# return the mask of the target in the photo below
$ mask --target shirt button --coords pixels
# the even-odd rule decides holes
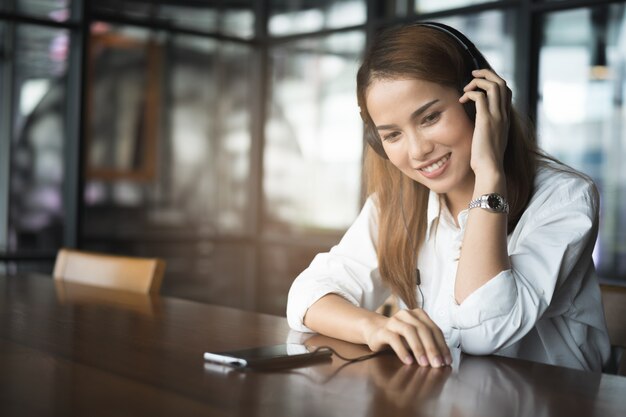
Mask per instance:
[[[443,317],[445,316],[445,312],[442,308],[441,310],[439,310],[437,314],[438,314],[439,317]]]

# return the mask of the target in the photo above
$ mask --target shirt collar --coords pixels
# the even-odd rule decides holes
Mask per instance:
[[[432,191],[429,191],[427,211],[427,224],[425,240],[428,241],[430,237],[431,232],[434,222],[439,218],[441,210],[440,196],[436,193]]]
[[[429,193],[427,211],[427,226],[425,240],[429,240],[433,228],[436,227],[435,222],[439,222],[442,214],[442,209],[447,211],[447,207],[444,207],[445,203],[442,203],[440,195],[431,190]],[[469,212],[470,210],[466,209],[460,212],[457,219],[461,230],[464,230]],[[448,221],[453,222],[450,214],[448,214]]]

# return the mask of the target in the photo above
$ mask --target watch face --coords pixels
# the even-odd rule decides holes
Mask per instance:
[[[500,211],[503,209],[503,205],[502,198],[497,194],[490,194],[487,199],[487,203],[490,209],[491,209],[495,211]]]

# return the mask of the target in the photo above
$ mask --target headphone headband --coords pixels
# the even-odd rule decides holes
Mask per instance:
[[[428,21],[424,22],[420,22],[416,23],[417,26],[421,26],[430,27],[441,31],[447,34],[456,40],[463,48],[468,54],[472,60],[475,69],[480,69],[480,65],[475,53],[476,49],[475,45],[464,35],[459,31],[447,25],[437,22]]]

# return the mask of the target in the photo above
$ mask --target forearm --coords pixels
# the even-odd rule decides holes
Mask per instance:
[[[371,350],[376,352],[391,347],[402,361],[406,364],[410,364],[416,361],[422,366],[431,366],[438,367],[452,363],[451,355],[441,331],[431,319],[421,309],[407,310],[403,309],[390,318],[355,306],[337,294],[329,294],[321,298],[308,309],[304,319],[305,325],[309,328],[319,333],[349,342],[368,345]]]
[[[507,248],[507,215],[502,213],[492,213],[479,208],[470,209],[467,221],[457,272],[455,286],[455,300],[460,304],[473,292],[502,271],[511,268]],[[478,198],[484,194],[496,192],[506,197],[506,185],[504,174],[499,171],[485,176],[477,176],[472,200]]]
[[[321,334],[354,343],[367,344],[366,336],[374,325],[379,325],[383,322],[388,319],[380,314],[361,308],[357,307],[340,296],[336,294],[328,294],[317,301],[308,309],[304,319],[304,324],[310,329]]]

